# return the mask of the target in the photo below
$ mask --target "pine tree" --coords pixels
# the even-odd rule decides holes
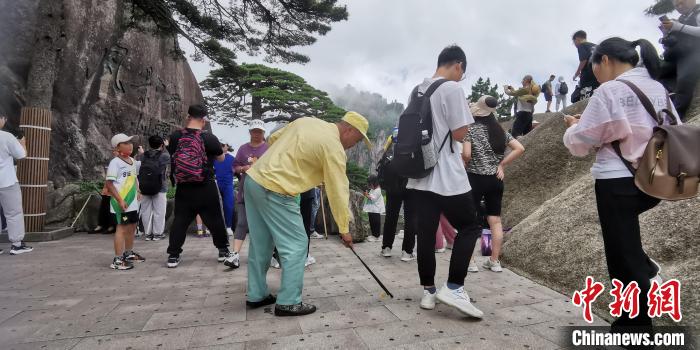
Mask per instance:
[[[647,8],[645,12],[649,15],[660,15],[672,12],[674,8],[673,0],[656,0],[656,3],[651,6],[652,7]]]
[[[467,98],[472,102],[477,102],[480,97],[486,95],[492,96],[498,100],[499,104],[496,112],[499,117],[503,118],[510,117],[514,102],[515,100],[503,94],[499,94],[497,84],[491,85],[490,77],[485,80],[481,77],[479,77],[475,84],[471,88],[471,93]]]
[[[286,71],[257,64],[243,64],[236,68],[225,67],[211,71],[208,78],[200,83],[203,91],[209,94],[206,98],[209,106],[214,112],[213,119],[220,123],[232,125],[236,122],[249,119],[282,120],[289,120],[306,116],[314,116],[329,121],[337,121],[344,115],[345,111],[333,103],[326,93],[311,86],[300,76]]]

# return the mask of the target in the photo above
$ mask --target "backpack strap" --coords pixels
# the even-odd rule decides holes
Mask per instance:
[[[427,99],[427,104],[422,107],[424,108],[429,108],[430,98],[435,91],[443,84],[449,80],[445,79],[439,79],[432,83],[430,86],[422,96]],[[449,130],[448,133],[443,140],[439,149],[438,154],[443,148],[448,139],[452,140],[452,134]],[[454,152],[452,142],[450,142],[450,149],[453,154]],[[418,97],[419,93],[417,90],[418,85],[415,90]],[[432,110],[431,112],[431,122],[432,120]],[[431,130],[432,128],[432,122],[431,124]],[[431,131],[431,137],[432,135],[432,129]]]

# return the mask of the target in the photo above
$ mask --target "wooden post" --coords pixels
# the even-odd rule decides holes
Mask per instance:
[[[24,133],[27,145],[27,157],[19,161],[17,173],[22,192],[22,199],[24,214],[26,232],[40,232],[44,227],[46,212],[46,197],[48,178],[48,172],[52,114],[49,109],[41,108],[23,108],[21,112],[20,127]]]

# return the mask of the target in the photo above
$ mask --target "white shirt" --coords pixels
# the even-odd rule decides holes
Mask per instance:
[[[383,196],[382,197],[381,187],[376,187],[378,188],[373,189],[368,193],[368,197],[363,207],[363,211],[368,213],[372,213],[385,214],[385,204]]]
[[[115,187],[124,201],[126,202],[128,206],[125,212],[138,211],[139,203],[137,199],[138,193],[138,182],[137,177],[141,162],[135,160],[130,157],[131,165],[120,158],[116,157],[110,161],[106,177],[106,181],[112,181]],[[118,202],[112,197],[110,204],[110,211],[115,214],[117,210],[121,213],[121,210],[118,206]]]
[[[15,185],[18,181],[14,164],[14,159],[21,159],[26,157],[26,152],[14,135],[8,132],[0,130],[0,188],[6,188]]]
[[[633,176],[609,143],[621,139],[620,147],[624,158],[636,166],[652,136],[653,128],[658,125],[646,110],[637,96],[628,86],[621,82],[613,80],[602,84],[594,93],[581,117],[580,122],[566,130],[563,139],[565,145],[573,155],[582,157],[587,155],[593,148],[598,148],[595,162],[591,170],[594,179],[608,179],[629,177]],[[620,75],[617,79],[627,80],[638,86],[652,102],[657,112],[667,107],[668,103],[666,91],[662,84],[652,79],[645,68],[635,68]],[[671,102],[671,109],[677,117],[677,112]],[[669,120],[665,120],[665,124],[669,124]],[[678,123],[682,124],[679,118]]]
[[[451,196],[468,193],[471,189],[461,156],[459,140],[452,139],[452,148],[455,152],[451,152],[450,141],[446,142],[439,154],[438,161],[432,172],[427,177],[420,179],[408,179],[407,189],[412,189],[432,192],[444,196]],[[460,85],[453,81],[446,81],[433,94],[430,99],[432,111],[433,131],[432,142],[439,148],[448,132],[475,123],[469,109],[465,94]],[[442,78],[427,78],[419,87],[419,92],[425,92],[434,81]]]

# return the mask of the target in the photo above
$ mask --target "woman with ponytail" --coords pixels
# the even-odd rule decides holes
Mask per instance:
[[[525,150],[521,143],[503,129],[497,121],[494,115],[498,102],[493,96],[482,96],[478,101],[470,106],[471,112],[475,119],[475,124],[470,126],[467,138],[463,145],[463,155],[476,208],[481,208],[481,201],[484,200],[486,205],[486,216],[492,235],[492,256],[484,262],[483,267],[494,272],[501,272],[502,270],[499,259],[500,250],[503,239],[503,229],[501,221],[501,205],[504,188],[503,181],[505,175],[504,167],[522,155]],[[479,270],[473,262],[470,266],[470,271]],[[511,148],[511,152],[506,155],[506,148]]]
[[[591,171],[595,181],[595,193],[609,275],[627,285],[635,281],[641,290],[639,294],[639,314],[634,318],[629,318],[629,313],[625,312],[612,324],[613,330],[622,327],[637,326],[651,329],[652,322],[648,314],[647,295],[652,279],[658,280],[659,266],[648,257],[642,246],[640,235],[639,215],[657,205],[660,201],[643,193],[635,185],[633,175],[610,144],[619,140],[621,155],[636,167],[657,123],[643,105],[637,95],[627,83],[632,83],[648,97],[657,112],[668,107],[675,112],[664,87],[657,80],[660,63],[658,55],[653,45],[645,40],[629,41],[619,38],[610,38],[598,45],[591,58],[594,74],[601,85],[595,92],[581,116],[564,116],[568,127],[563,138],[564,143],[574,156],[585,156],[592,150],[597,150],[597,157]],[[671,122],[666,118],[665,123]]]

